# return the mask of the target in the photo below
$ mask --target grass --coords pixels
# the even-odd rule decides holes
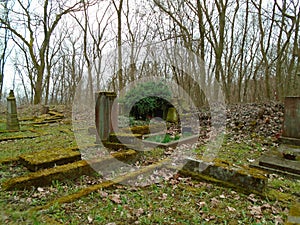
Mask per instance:
[[[239,193],[232,189],[222,187],[173,174],[170,180],[162,179],[162,182],[143,187],[117,184],[110,188],[96,191],[73,202],[59,205],[55,204],[49,209],[37,212],[29,212],[33,207],[41,206],[59,197],[74,193],[88,186],[102,181],[101,176],[92,177],[86,176],[79,177],[74,181],[66,180],[62,182],[54,181],[51,186],[37,188],[29,190],[9,191],[0,191],[0,224],[9,224],[106,224],[110,223],[121,224],[255,224],[282,224],[287,218],[289,209],[292,203],[266,199],[258,196]],[[34,127],[29,123],[23,123],[21,127],[21,132],[7,133],[0,133],[0,137],[9,136],[38,134],[37,138],[0,142],[0,160],[10,157],[16,157],[21,154],[53,148],[64,148],[76,146],[76,141],[70,124],[58,123],[44,126]],[[255,142],[246,140],[240,142],[232,141],[231,135],[227,135],[221,148],[218,157],[236,164],[249,164],[249,159],[255,159],[270,148],[260,141]],[[299,201],[299,195],[300,181],[289,179],[279,176],[272,176],[269,180],[269,187],[280,192],[290,194],[295,197],[295,201]],[[0,183],[8,178],[21,175],[27,173],[26,169],[17,163],[0,164]],[[139,160],[134,163],[138,165],[147,165],[167,157],[163,148],[141,154]],[[201,146],[196,151],[199,156],[204,152],[206,146]]]
[[[154,135],[146,138],[145,140],[159,143],[168,143],[170,142],[180,140],[178,139],[188,137],[192,135],[191,133],[186,132],[182,134],[183,135],[179,134],[174,135],[166,134]]]

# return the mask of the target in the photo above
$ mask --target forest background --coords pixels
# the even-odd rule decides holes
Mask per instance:
[[[300,25],[300,0],[205,0],[201,1],[193,0],[154,0],[150,1],[142,0],[90,0],[70,1],[62,0],[45,1],[35,0],[2,0],[0,4],[0,94],[3,101],[11,88],[15,91],[18,102],[26,104],[71,104],[77,91],[88,98],[93,98],[95,92],[101,90],[114,91],[118,93],[131,82],[149,76],[174,82],[183,88],[192,99],[197,99],[200,105],[205,102],[205,98],[195,83],[198,78],[207,89],[213,88],[216,82],[220,85],[228,103],[259,102],[274,100],[279,101],[286,95],[300,95]],[[154,54],[150,46],[162,43],[171,48],[182,47],[199,56],[205,66],[205,71],[193,77],[171,65],[149,61],[147,55]],[[148,49],[146,56],[142,60],[139,54],[142,48]],[[108,56],[112,49],[116,49],[116,54]],[[127,52],[120,46],[126,46]],[[106,72],[108,67],[110,72]]]

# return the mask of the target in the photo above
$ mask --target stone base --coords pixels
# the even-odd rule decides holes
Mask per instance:
[[[271,151],[260,157],[257,164],[252,164],[251,167],[262,169],[263,169],[271,173],[276,173],[298,179],[300,179],[300,161],[296,160],[291,160],[284,158],[284,151],[285,153],[290,150],[287,149],[294,149],[297,153],[297,149],[291,148],[288,147],[290,146],[283,145],[279,147],[278,151]]]
[[[300,146],[300,139],[296,138],[286,137],[283,136],[279,138],[279,140],[282,144],[295,145]]]

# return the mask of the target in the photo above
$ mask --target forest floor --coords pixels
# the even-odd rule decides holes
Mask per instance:
[[[66,180],[62,182],[53,182],[51,186],[34,188],[28,190],[0,191],[0,224],[147,224],[284,224],[288,219],[291,207],[299,202],[300,181],[275,174],[265,174],[268,178],[268,188],[284,194],[292,196],[293,200],[281,198],[270,199],[253,193],[242,193],[235,189],[197,180],[177,174],[170,174],[166,171],[160,175],[164,178],[159,182],[153,182],[140,186],[120,184],[115,184],[107,188],[102,188],[71,202],[59,204],[54,204],[44,210],[32,210],[61,197],[76,193],[85,188],[103,182],[103,176],[82,176],[74,180]],[[248,165],[259,158],[265,152],[278,147],[278,140],[281,130],[283,115],[283,106],[278,103],[270,103],[266,104],[247,104],[228,107],[227,112],[226,127],[227,131],[217,157],[221,159],[237,165]],[[77,146],[72,123],[70,108],[59,106],[53,106],[54,110],[64,114],[64,119],[56,123],[35,125],[30,121],[21,121],[21,132],[5,132],[5,110],[0,111],[0,160],[17,157],[21,154],[56,148],[65,148]],[[12,163],[0,164],[0,183],[9,178],[28,173],[24,167],[13,161]],[[168,150],[156,149],[139,158],[138,165],[148,165],[168,157]],[[19,118],[29,118],[33,116],[41,116],[41,107],[27,106],[18,108]],[[202,127],[209,126],[209,119],[204,111],[200,117]],[[203,151],[202,146],[203,140],[199,140],[198,151]],[[21,137],[21,139],[5,140],[9,137]],[[205,139],[209,134],[209,130],[201,137]]]

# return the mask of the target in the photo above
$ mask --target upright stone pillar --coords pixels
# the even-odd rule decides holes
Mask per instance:
[[[300,97],[285,97],[285,104],[284,102],[285,107],[284,118],[283,129],[283,133],[281,139],[283,143],[289,144],[300,145]]]
[[[7,125],[6,129],[9,130],[20,130],[19,121],[18,122],[17,112],[16,101],[13,90],[10,90],[9,96],[7,98]]]
[[[117,119],[117,107],[113,107],[115,106],[113,104],[116,97],[116,93],[112,92],[100,92],[96,94],[95,122],[96,124],[97,133],[96,142],[98,143],[108,141],[109,135],[112,131],[116,132],[113,128],[113,123],[115,123]]]

